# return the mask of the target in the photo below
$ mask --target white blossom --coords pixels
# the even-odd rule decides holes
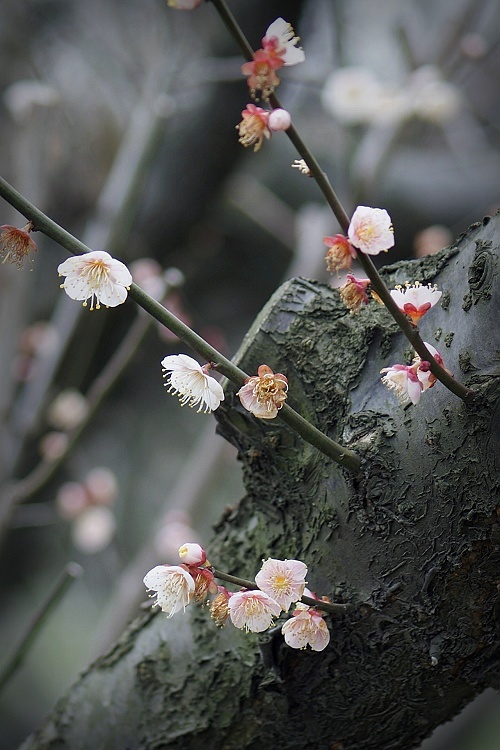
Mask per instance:
[[[108,307],[114,307],[123,303],[126,299],[129,288],[132,282],[132,277],[127,267],[121,262],[115,259],[108,253],[104,251],[93,251],[69,258],[58,266],[58,274],[67,277],[61,286],[71,299],[82,301],[85,307],[90,298],[90,310],[99,309],[102,303]]]
[[[223,389],[216,379],[206,374],[211,365],[201,366],[197,361],[185,354],[171,355],[164,358],[161,363],[162,367],[165,371],[164,375],[166,379],[165,386],[168,386],[168,392],[178,394],[181,405],[187,404],[192,407],[199,406],[198,411],[207,413],[218,408],[224,397]]]
[[[186,606],[188,606],[195,591],[195,583],[193,577],[181,566],[161,565],[155,567],[147,573],[143,580],[146,588],[154,592],[153,596],[155,600],[154,604],[158,606],[170,617],[181,609],[185,610]]]

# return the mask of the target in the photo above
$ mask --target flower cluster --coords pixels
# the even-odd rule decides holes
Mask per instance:
[[[337,272],[342,269],[347,269],[351,267],[352,259],[356,257],[356,250],[369,255],[376,255],[381,252],[385,252],[394,245],[394,234],[390,216],[385,209],[358,206],[353,214],[348,228],[347,237],[341,234],[325,237],[323,241],[328,249],[326,256],[327,269],[331,272]]]
[[[241,69],[243,75],[247,76],[247,81],[252,98],[256,98],[257,92],[260,92],[263,99],[267,100],[281,81],[275,71],[284,66],[291,66],[304,61],[305,57],[302,48],[296,46],[300,38],[295,36],[290,24],[282,18],[277,18],[268,28],[262,40],[262,48],[254,52],[252,61],[245,63]]]
[[[160,565],[149,571],[143,579],[147,589],[153,592],[154,604],[162,609],[170,617],[180,610],[184,610],[193,601],[204,601],[208,594],[215,594],[210,606],[211,616],[217,624],[222,626],[229,620],[237,628],[252,632],[260,633],[271,627],[282,612],[287,612],[295,604],[291,617],[282,627],[283,636],[289,646],[302,649],[309,645],[313,650],[320,651],[326,647],[330,639],[329,632],[320,610],[299,601],[304,593],[319,602],[318,597],[305,588],[307,567],[302,561],[269,559],[263,562],[261,569],[255,578],[256,588],[244,588],[236,592],[230,592],[223,586],[217,586],[213,569],[207,560],[205,550],[199,544],[184,544],[179,550],[181,565]]]
[[[425,65],[413,71],[403,85],[397,86],[379,80],[373,71],[361,66],[350,66],[338,69],[327,78],[321,97],[324,109],[337,120],[347,126],[363,124],[396,124],[415,118],[437,125],[443,125],[455,117],[464,106],[458,86],[444,80],[439,69],[431,65]]]

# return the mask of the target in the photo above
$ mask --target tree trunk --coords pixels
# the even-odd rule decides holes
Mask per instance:
[[[251,374],[264,362],[289,376],[291,404],[318,427],[363,456],[362,470],[356,477],[345,472],[290,431],[279,419],[269,423],[253,419],[240,405],[231,386],[218,416],[221,433],[239,448],[248,495],[221,520],[208,551],[214,566],[240,576],[254,577],[263,557],[298,558],[309,564],[309,588],[354,606],[344,615],[331,619],[331,645],[321,653],[291,650],[279,634],[247,635],[229,625],[217,630],[205,610],[192,605],[184,615],[143,614],[108,654],[98,660],[62,699],[40,729],[23,746],[24,750],[47,748],[223,750],[310,750],[409,750],[488,686],[499,684],[500,529],[498,523],[499,453],[499,294],[497,276],[500,216],[471,227],[456,245],[435,256],[387,267],[384,275],[390,285],[416,280],[435,283],[443,290],[442,304],[422,319],[423,337],[440,350],[447,368],[480,394],[476,404],[467,406],[438,383],[415,405],[404,409],[380,381],[379,369],[403,361],[408,345],[383,307],[373,302],[357,316],[347,314],[336,290],[300,278],[286,283],[275,294],[243,343],[237,362]]]

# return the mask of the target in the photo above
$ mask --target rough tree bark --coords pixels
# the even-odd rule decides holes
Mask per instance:
[[[498,257],[500,216],[472,226],[456,245],[435,256],[386,268],[385,275],[391,284],[417,279],[437,283],[444,291],[442,304],[422,320],[423,337],[441,350],[446,366],[480,394],[476,404],[467,406],[439,385],[424,394],[419,406],[404,409],[380,382],[379,369],[402,360],[407,344],[382,307],[373,303],[357,316],[347,315],[336,290],[302,279],[287,282],[269,302],[242,346],[238,362],[251,373],[264,361],[290,378],[290,403],[327,433],[360,453],[365,461],[359,476],[350,476],[291,433],[279,420],[267,424],[253,420],[230,394],[219,416],[221,434],[239,447],[248,494],[219,524],[208,556],[220,569],[251,578],[265,556],[296,557],[309,563],[309,587],[355,606],[331,622],[331,644],[322,654],[288,649],[279,635],[260,639],[230,627],[216,629],[205,610],[193,607],[169,620],[162,614],[143,614],[113,648],[85,672],[36,733],[23,744],[24,750],[47,748],[217,750],[274,748],[278,750],[410,750],[487,686],[498,686],[499,664],[499,399]]]

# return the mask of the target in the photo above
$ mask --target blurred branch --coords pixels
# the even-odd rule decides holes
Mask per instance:
[[[36,614],[24,637],[4,668],[0,674],[0,692],[5,685],[22,663],[39,633],[52,611],[65,595],[72,583],[83,575],[83,568],[75,562],[67,563],[49,595]]]
[[[88,409],[85,419],[76,427],[67,434],[68,442],[64,452],[55,459],[43,458],[37,466],[24,478],[7,486],[0,494],[0,540],[6,531],[14,506],[29,498],[44,486],[54,475],[67,458],[79,439],[86,427],[92,419],[105,398],[133,359],[152,322],[151,318],[141,314],[133,323],[122,342],[100,374],[95,380],[86,395]]]

